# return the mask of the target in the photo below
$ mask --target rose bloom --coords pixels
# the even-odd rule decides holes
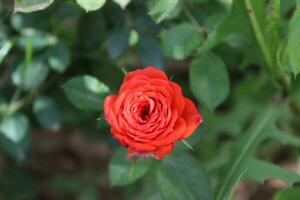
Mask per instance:
[[[145,69],[129,72],[124,78],[123,82],[117,95],[107,96],[104,103],[104,108],[105,118],[111,127],[111,132],[114,138],[121,143],[122,147],[128,147],[128,158],[134,156],[153,157],[159,160],[172,151],[174,145],[177,141],[182,140],[190,136],[202,121],[202,118],[194,104],[190,99],[184,97],[180,86],[168,79],[165,73],[153,67],[146,67]]]

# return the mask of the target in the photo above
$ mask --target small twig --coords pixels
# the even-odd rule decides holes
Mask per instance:
[[[38,95],[41,89],[39,88],[36,89],[31,91],[28,96],[26,96],[23,98],[17,101],[14,101],[9,104],[6,110],[5,114],[7,115],[12,114],[16,112],[20,109],[25,105],[30,102],[31,102],[31,101],[34,97]],[[16,93],[18,90],[17,88],[17,90]]]
[[[183,11],[189,20],[194,24],[204,40],[206,37],[206,32],[205,30],[198,22],[194,17],[189,9],[185,3],[186,2],[182,2],[182,7]]]

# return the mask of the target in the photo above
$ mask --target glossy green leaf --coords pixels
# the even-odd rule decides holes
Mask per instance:
[[[59,111],[55,103],[51,98],[47,97],[40,97],[36,99],[35,99],[33,103],[33,111],[38,122],[44,127],[51,130],[58,130],[60,126],[60,116]]]
[[[296,76],[300,71],[300,53],[299,55],[300,49],[300,42],[299,38],[300,32],[300,0],[298,0],[297,7],[297,8],[290,22],[290,28],[289,32],[287,48],[288,54],[289,59],[293,74]]]
[[[43,60],[39,59],[34,60],[28,64],[23,63],[19,64],[15,71],[13,72],[12,77],[14,83],[19,86],[26,91],[32,90],[33,89],[39,86],[46,78],[49,72],[49,70],[48,66],[44,64]]]
[[[27,28],[22,30],[22,37],[20,37],[19,42],[19,46],[24,49],[25,49],[27,44],[30,43],[31,47],[35,50],[39,50],[50,46],[55,44],[57,42],[57,38],[53,35],[45,32],[36,30],[31,28]]]
[[[194,200],[198,199],[205,200],[213,200],[213,194],[210,182],[207,176],[198,163],[192,157],[187,154],[172,154],[162,160],[160,165],[156,173],[156,177],[157,187],[160,191],[163,197],[167,200],[171,199],[174,200]]]
[[[77,107],[81,109],[88,110],[102,110],[102,105],[105,97],[109,91],[109,88],[104,84],[97,79],[91,76],[87,75],[82,75],[84,76],[80,76],[72,78],[62,85],[62,87],[67,97],[72,104]]]
[[[0,65],[4,59],[11,49],[13,45],[11,41],[7,40],[8,41],[2,42],[0,44]]]
[[[88,12],[89,11],[93,11],[99,9],[105,4],[106,0],[76,0],[77,3]]]
[[[153,0],[151,3],[151,7],[149,13],[150,16],[154,19],[156,23],[159,23],[165,19],[168,18],[178,5],[180,1],[178,0]]]
[[[181,23],[163,31],[161,35],[162,41],[163,50],[164,50],[166,56],[180,60],[185,58],[191,55],[194,50],[200,45],[201,41],[201,39],[199,33],[194,25],[187,23]]]
[[[4,118],[0,121],[0,146],[3,151],[4,152],[10,157],[16,161],[20,162],[24,160],[27,154],[29,143],[29,138],[27,133],[29,124],[28,125],[28,120],[26,116],[21,114],[13,114],[15,115],[11,115]]]
[[[128,160],[127,157],[127,150],[120,148],[115,151],[115,152],[109,164],[109,174],[110,182],[112,186],[122,186],[130,184],[136,181],[144,175],[149,170],[150,164],[151,164],[149,159],[145,160],[141,158],[132,158]]]
[[[7,137],[7,138],[16,143],[20,142],[26,135],[28,130],[28,120],[25,115],[20,114],[16,114],[14,115],[8,116],[3,119],[0,123],[0,132]]]
[[[66,46],[62,43],[57,43],[56,45],[51,48],[48,54],[48,57],[47,57],[49,65],[52,69],[60,73],[64,72],[70,63],[70,53]]]
[[[54,1],[55,0],[15,0],[14,12],[25,12],[25,13],[37,11],[42,10],[46,8],[51,5]]]
[[[132,1],[130,0],[112,0],[117,4],[123,9],[125,9],[127,5]]]
[[[130,31],[129,41],[129,45],[132,46],[136,45],[138,43],[139,39],[139,35],[137,31],[133,29]]]
[[[273,200],[298,200],[300,196],[300,189],[299,187],[295,187],[295,188],[282,189],[276,192],[274,196],[273,195]]]
[[[229,93],[229,76],[225,65],[223,61],[218,57],[212,53],[206,53],[195,58],[192,62],[190,68],[190,82],[191,90],[197,99],[208,109],[213,110],[225,100]]]

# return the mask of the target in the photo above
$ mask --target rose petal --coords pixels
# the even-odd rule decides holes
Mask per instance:
[[[202,116],[201,116],[193,102],[187,98],[185,98],[186,104],[185,102],[185,107],[183,111],[182,116],[184,119],[186,123],[186,129],[183,134],[182,137],[182,139],[189,137],[195,130],[203,120],[202,121]]]
[[[120,132],[121,130],[118,124],[117,119],[115,112],[115,103],[117,99],[117,96],[113,95],[109,95],[111,96],[107,96],[104,101],[104,117],[107,122],[113,127],[115,128]]]
[[[153,157],[157,159],[161,159],[166,155],[170,153],[173,149],[173,144],[170,144],[170,145],[158,147],[160,148],[158,149],[157,150],[153,152]]]
[[[149,77],[150,78],[157,78],[161,79],[168,80],[167,76],[166,75],[163,71],[157,69],[151,66],[149,66],[143,69],[136,70],[132,72],[127,73],[127,74],[124,78],[123,83],[127,82],[128,81],[137,75],[144,75]]]
[[[127,147],[128,145],[124,142],[123,138],[124,138],[123,134],[119,132],[113,127],[110,128],[112,129],[110,129],[113,136],[123,147]]]
[[[173,131],[166,136],[165,137],[161,137],[161,136],[150,143],[156,146],[167,145],[175,142],[181,138],[186,129],[186,124],[183,118],[178,118],[174,126]]]
[[[173,82],[170,82],[170,84],[172,87],[174,95],[173,93],[173,99],[174,105],[176,108],[178,112],[179,116],[181,116],[185,106],[185,98],[183,97],[181,87],[177,84]]]
[[[157,148],[155,146],[149,143],[142,143],[135,141],[129,137],[127,136],[124,137],[124,142],[130,147],[137,150],[137,151],[146,152],[153,151]]]

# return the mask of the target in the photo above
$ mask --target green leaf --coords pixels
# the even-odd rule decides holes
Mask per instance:
[[[7,109],[8,105],[8,104],[4,98],[0,95],[0,114],[5,113]]]
[[[19,42],[19,46],[24,49],[25,49],[27,44],[30,43],[31,47],[35,50],[40,50],[42,49],[50,46],[56,44],[57,40],[57,39],[54,35],[41,31],[36,30],[31,28],[27,28],[23,30],[22,31],[22,37],[20,37]]]
[[[168,18],[178,5],[180,1],[178,0],[153,0],[151,3],[151,7],[149,13],[150,16],[154,19],[156,23],[159,23],[165,19]]]
[[[187,154],[172,154],[162,160],[160,165],[156,173],[157,188],[161,191],[163,197],[167,200],[171,199],[174,200],[199,200],[197,199],[206,200],[213,200],[213,194],[210,182],[207,176],[203,171],[198,163],[192,157]]]
[[[129,42],[129,44],[130,46],[134,46],[138,43],[139,39],[139,35],[137,31],[133,29],[130,31]]]
[[[286,145],[297,146],[295,147],[300,147],[300,138],[292,135],[290,134],[284,133],[274,124],[269,127],[268,126],[269,135],[270,133],[269,137],[275,140],[276,140],[282,144]]]
[[[49,68],[43,62],[43,60],[37,58],[28,64],[24,63],[19,64],[19,65],[13,73],[12,76],[13,81],[16,85],[21,87],[23,90],[28,91],[33,89],[39,86],[46,78],[49,72]]]
[[[241,33],[247,36],[248,37],[253,34],[252,33],[244,3],[244,1],[240,0],[233,0],[233,2],[230,11],[228,15],[220,25],[214,30],[210,33],[204,42],[197,51],[201,53],[208,51],[216,45],[221,41],[227,36],[232,33]]]
[[[180,60],[184,59],[189,56],[190,56],[193,51],[200,45],[201,41],[199,33],[195,27],[194,25],[187,23],[182,23],[177,25],[173,26],[169,29],[164,30],[161,35],[163,48],[164,51],[166,56]]]
[[[45,9],[46,8],[51,5],[54,1],[55,0],[15,0],[14,12],[26,12],[24,13],[32,12]]]
[[[4,118],[0,122],[0,146],[3,151],[4,152],[10,157],[19,162],[24,161],[24,160],[26,156],[29,144],[29,138],[27,133],[29,124],[28,125],[28,120],[26,116],[21,114],[13,114],[15,115],[11,115]]]
[[[116,30],[112,33],[110,35],[107,42],[108,48],[108,52],[111,58],[116,58],[120,56],[128,49],[129,45],[129,39],[130,33],[128,29],[124,28],[122,30],[118,29]]]
[[[8,138],[2,134],[0,134],[0,147],[8,156],[16,161],[20,162],[24,161],[27,155],[29,147],[29,138],[27,133],[26,135],[20,142],[16,143]]]
[[[0,132],[4,135],[9,139],[15,143],[17,143],[19,142],[25,137],[28,130],[28,120],[25,115],[20,114],[16,114],[4,118],[0,123]]]
[[[11,41],[7,40],[7,41],[0,43],[0,65],[8,53],[11,49],[13,45]]]
[[[92,11],[96,10],[100,8],[105,4],[106,0],[76,0],[77,3],[88,12],[88,11]]]
[[[47,57],[49,65],[52,69],[60,73],[64,72],[68,66],[70,62],[70,53],[69,51],[63,43],[60,42],[51,48],[51,49]]]
[[[298,187],[294,187],[296,188],[289,188],[280,190],[276,192],[273,198],[273,200],[298,200],[300,196],[300,188]]]
[[[128,4],[129,4],[131,0],[112,0],[117,4],[123,9],[125,9]]]
[[[267,134],[264,130],[268,125],[270,121],[274,118],[275,112],[271,108],[267,108],[269,109],[263,110],[245,134],[237,143],[234,147],[235,152],[233,156],[234,160],[232,161],[226,176],[217,194],[217,200],[223,200],[227,199],[228,195],[232,191],[238,177],[240,176],[241,172],[245,170],[241,167],[245,159],[263,138],[263,134]]]
[[[102,109],[102,105],[105,97],[109,91],[109,88],[104,84],[97,79],[91,76],[87,75],[85,75],[81,76],[75,77],[69,80],[62,86],[65,93],[70,102],[75,106],[81,109],[88,110],[100,110]]]
[[[227,172],[223,182],[217,193],[217,200],[227,200],[227,199],[234,187],[238,179],[249,179],[259,181],[261,182],[267,178],[271,178],[280,179],[291,185],[297,181],[300,181],[300,176],[295,173],[291,172],[286,169],[267,163],[263,161],[257,160],[251,156],[254,150],[261,142],[267,138],[274,138],[275,134],[278,139],[279,132],[274,133],[274,127],[276,127],[276,122],[281,112],[280,108],[276,110],[274,107],[269,107],[262,110],[258,116],[252,124],[246,133],[237,141],[233,147],[232,152],[232,158],[229,162],[230,164]],[[290,141],[286,140],[285,142]]]
[[[244,177],[243,175],[243,179],[247,179],[248,178],[256,181],[262,183],[269,178],[282,180],[290,186],[291,186],[296,182],[300,182],[300,176],[296,173],[275,165],[249,156],[245,160],[243,168],[245,168],[246,171]]]
[[[297,8],[290,22],[290,30],[288,38],[288,42],[287,46],[288,56],[293,73],[296,76],[300,71],[300,53],[299,55],[300,49],[300,42],[299,38],[300,32],[300,0],[298,0],[297,7]]]
[[[227,70],[225,65],[223,61],[218,57],[212,53],[206,53],[195,58],[192,62],[190,68],[190,82],[191,90],[197,99],[208,109],[213,110],[225,100],[229,93],[229,78]]]
[[[33,103],[33,111],[38,122],[44,127],[51,130],[58,130],[60,126],[60,116],[59,111],[55,103],[51,98],[47,97],[38,97]]]
[[[120,148],[115,151],[115,152],[109,164],[109,174],[110,182],[112,186],[121,186],[130,184],[136,181],[144,175],[149,169],[150,164],[151,164],[149,159],[145,160],[141,158],[133,158],[129,160],[127,158],[127,151],[124,149]]]
[[[137,45],[138,53],[138,55],[142,62],[143,66],[153,66],[162,69],[164,66],[163,53],[160,44],[156,41],[150,38],[146,37],[142,38],[141,37]]]

